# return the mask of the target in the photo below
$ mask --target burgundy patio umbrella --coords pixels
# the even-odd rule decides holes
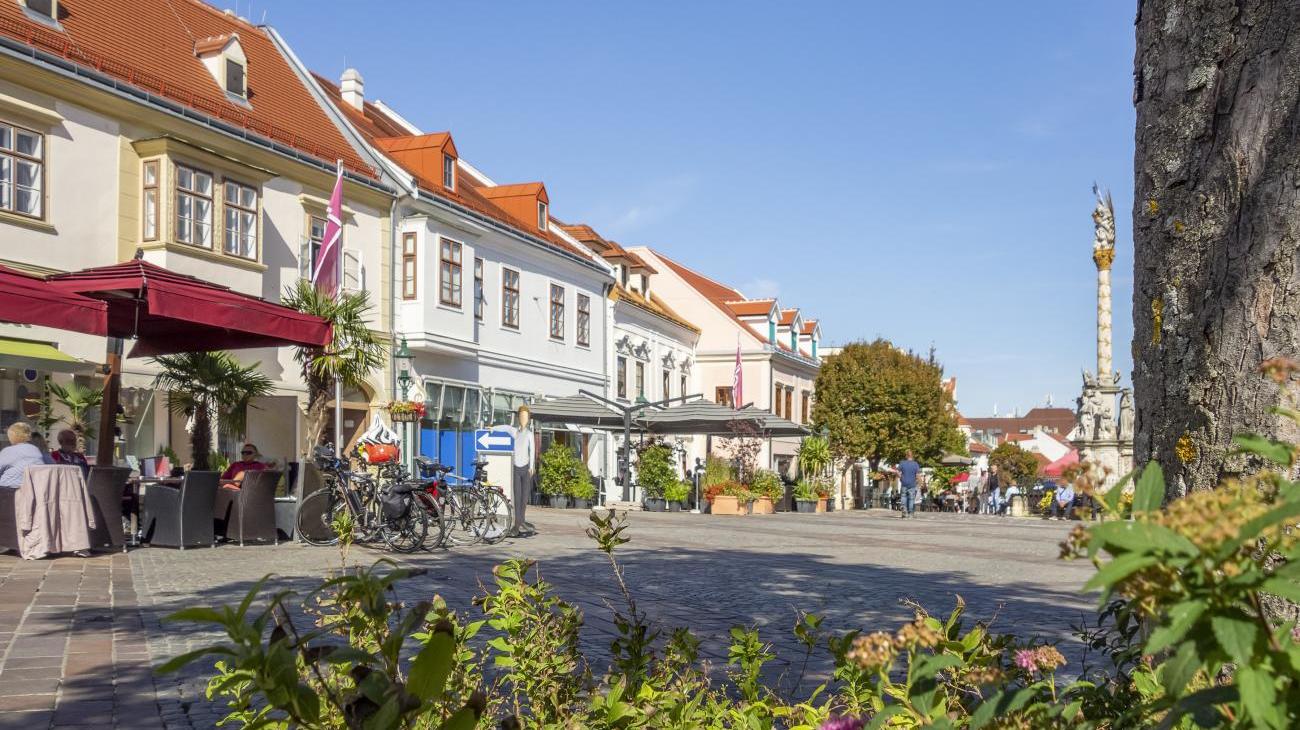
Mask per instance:
[[[123,338],[135,338],[136,342],[129,356],[136,357],[188,352],[287,346],[321,347],[329,343],[332,335],[328,321],[194,277],[176,273],[138,258],[127,262],[51,276],[47,281],[53,288],[102,301],[107,307],[107,333],[109,340],[107,363],[110,371],[101,412],[101,433],[111,434],[118,397]],[[100,438],[97,463],[111,463],[113,443],[112,438]]]
[[[101,336],[107,335],[107,305],[101,301],[52,287],[44,280],[0,265],[0,321],[50,327]]]

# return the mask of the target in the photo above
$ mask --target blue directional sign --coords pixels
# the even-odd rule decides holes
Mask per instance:
[[[510,431],[493,429],[477,429],[475,433],[475,438],[474,442],[477,450],[481,452],[513,452],[514,446],[514,436]]]

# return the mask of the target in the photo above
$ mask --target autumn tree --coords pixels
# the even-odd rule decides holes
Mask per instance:
[[[1137,13],[1134,102],[1137,110],[1134,213],[1135,276],[1133,298],[1136,462],[1159,461],[1169,478],[1171,496],[1215,486],[1223,476],[1252,468],[1232,452],[1232,436],[1246,431],[1293,438],[1268,408],[1278,401],[1277,384],[1254,373],[1262,361],[1276,357],[1300,358],[1300,268],[1295,257],[1300,240],[1300,27],[1300,3],[1292,1],[1142,0]]]
[[[989,463],[998,467],[1001,472],[1009,477],[1017,484],[1024,486],[1030,486],[1037,476],[1039,468],[1039,461],[1032,453],[1025,450],[1015,443],[1008,441],[997,446],[991,453],[989,457]]]
[[[895,462],[902,459],[910,448],[921,462],[935,463],[946,453],[965,453],[965,443],[957,426],[955,409],[950,394],[942,387],[942,368],[932,358],[928,360],[899,349],[883,338],[872,342],[859,342],[847,345],[838,353],[824,359],[816,381],[816,400],[812,413],[813,430],[827,429],[832,452],[841,470],[859,460]]]

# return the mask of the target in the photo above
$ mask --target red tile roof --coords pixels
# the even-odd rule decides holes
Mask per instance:
[[[376,173],[362,160],[317,103],[265,31],[197,0],[60,0],[60,32],[30,20],[16,1],[0,2],[0,35],[68,60],[141,89],[330,163],[339,158],[354,172],[373,178]],[[248,63],[248,106],[230,100],[196,54],[197,44],[211,45],[212,39],[237,34]]]
[[[606,239],[596,232],[589,224],[566,224],[556,221],[565,232],[577,240],[587,245],[603,258],[613,261],[624,261],[629,265],[629,269],[639,269],[651,274],[659,273],[640,257],[623,247],[615,241]]]
[[[653,292],[648,298],[636,291],[625,287],[620,284],[615,284],[615,290],[617,298],[623,300],[637,307],[666,319],[697,334],[701,332],[699,328],[682,317],[664,303],[653,297]]]
[[[979,432],[1026,433],[1032,431],[1035,426],[1039,426],[1050,433],[1052,432],[1063,437],[1068,435],[1076,426],[1076,415],[1071,409],[1038,407],[1031,410],[1021,417],[973,418],[968,419],[973,431]]]
[[[778,324],[782,326],[791,326],[799,312],[799,309],[784,309],[786,310],[781,310]]]
[[[363,111],[342,100],[339,85],[314,72],[313,77],[332,104],[340,111],[367,142],[384,152],[415,178],[421,190],[450,201],[493,219],[527,235],[544,240],[554,248],[590,261],[592,255],[548,230],[544,231],[536,227],[534,220],[522,222],[488,196],[495,195],[500,198],[502,190],[541,186],[541,183],[527,183],[522,185],[486,186],[458,164],[455,168],[455,190],[448,190],[442,183],[442,153],[446,152],[460,158],[449,132],[442,132],[414,135],[407,128],[370,101],[363,101]]]
[[[812,335],[817,329],[818,320],[814,319],[812,320],[805,320],[804,325],[800,334],[807,335]]]
[[[727,307],[739,317],[756,317],[761,316],[765,317],[770,314],[772,308],[775,303],[774,299],[743,300],[724,301],[725,306]]]

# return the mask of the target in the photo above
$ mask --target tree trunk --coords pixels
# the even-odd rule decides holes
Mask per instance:
[[[210,458],[212,433],[210,416],[206,407],[199,407],[195,410],[191,436],[191,443],[193,466],[193,470],[209,470],[211,462]]]
[[[1255,465],[1231,453],[1233,436],[1246,431],[1293,437],[1268,409],[1278,402],[1278,386],[1256,373],[1261,362],[1280,355],[1300,359],[1300,275],[1296,248],[1300,235],[1300,4],[1294,0],[1141,0],[1137,19],[1134,100],[1137,111],[1134,213],[1134,383],[1136,406],[1136,464],[1155,459],[1165,468],[1171,497],[1215,486],[1224,475],[1251,470]]]

